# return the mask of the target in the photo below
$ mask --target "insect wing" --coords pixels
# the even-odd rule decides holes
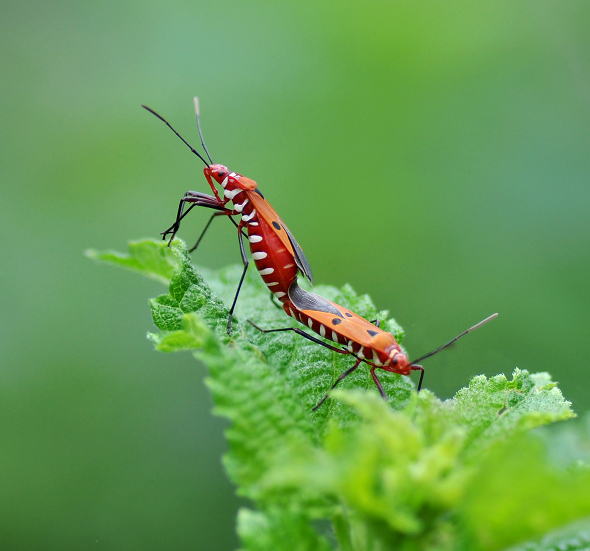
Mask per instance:
[[[370,347],[372,339],[385,332],[353,312],[318,295],[304,291],[295,283],[289,288],[289,297],[295,307],[308,317],[324,326],[326,335],[330,338],[332,330],[348,341],[353,341],[362,346]]]
[[[258,214],[264,218],[273,229],[283,244],[294,257],[296,265],[311,283],[313,278],[309,263],[301,248],[289,230],[276,212],[265,199],[256,193],[251,193],[249,196],[252,203]],[[276,222],[280,227],[278,229],[272,222]]]
[[[282,221],[280,222],[288,237],[292,246],[294,252],[294,256],[297,266],[309,281],[311,283],[313,283],[313,278],[310,265],[301,248],[290,231]]]
[[[348,342],[355,342],[364,347],[371,347],[371,341],[378,335],[384,332],[363,318],[347,310],[340,307],[341,311],[345,314],[343,318],[337,317],[326,312],[310,311],[303,310],[303,313],[325,326],[328,335],[330,335],[329,331],[334,331],[340,335]],[[346,313],[353,314],[350,318]]]

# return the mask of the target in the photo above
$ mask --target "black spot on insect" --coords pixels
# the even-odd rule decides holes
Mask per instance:
[[[371,336],[373,337],[377,335],[378,333],[377,331],[369,330],[367,330],[367,333]]]
[[[353,314],[349,313],[350,312],[345,312],[345,315],[348,317],[353,317]]]
[[[334,318],[332,321],[333,326],[334,325],[337,325],[341,323],[342,321],[342,320],[338,318]]]
[[[274,221],[273,220],[272,225],[273,225],[275,229],[279,230],[281,229],[281,225],[278,222]]]
[[[257,187],[256,189],[253,190],[260,196],[260,197],[264,199],[264,196],[263,195]]]

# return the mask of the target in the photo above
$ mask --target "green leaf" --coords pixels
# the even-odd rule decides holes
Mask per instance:
[[[590,518],[588,518],[551,532],[538,541],[512,547],[505,551],[587,551],[590,547]]]
[[[207,347],[208,343],[211,338],[211,332],[209,328],[201,318],[194,314],[186,314],[180,317],[180,323],[179,330],[171,330],[165,333],[149,333],[148,336],[156,346],[157,349],[164,352],[173,352],[182,350],[201,349]],[[152,300],[152,308],[161,311],[154,305]],[[169,323],[170,328],[175,324]],[[161,328],[160,323],[155,324]]]
[[[274,509],[267,513],[256,512],[246,509],[241,509],[238,514],[238,524],[237,531],[243,542],[245,551],[330,551],[332,548],[327,540],[315,533],[305,515],[288,514],[278,509]]]
[[[524,540],[539,537],[554,529],[590,515],[590,469],[567,470],[558,468],[547,459],[547,453],[542,440],[530,435],[511,440],[510,446],[504,446],[494,451],[482,460],[478,473],[474,476],[472,485],[465,494],[461,504],[461,516],[467,529],[468,536],[466,548],[470,549],[475,541],[482,550],[499,550]]]
[[[112,264],[132,270],[167,284],[175,270],[178,268],[177,259],[172,249],[165,247],[163,243],[147,239],[145,240],[135,241],[129,242],[129,254],[125,254],[114,251],[99,251],[92,249],[85,251],[86,256],[103,262]]]
[[[574,417],[570,402],[566,401],[547,373],[528,374],[528,371],[516,368],[511,381],[501,374],[488,379],[482,375],[474,377],[466,388],[460,389],[452,400],[442,402],[432,399],[427,393],[421,396],[422,413],[418,413],[418,420],[429,434],[431,438],[436,438],[453,427],[459,426],[465,434],[465,460],[474,457],[484,449],[515,434],[540,426]]]
[[[339,550],[368,551],[394,548],[407,550],[496,549],[542,535],[554,528],[588,515],[588,470],[562,470],[545,452],[551,437],[523,437],[530,429],[573,417],[573,411],[548,374],[515,370],[511,380],[501,374],[490,378],[477,376],[451,400],[442,401],[426,390],[416,395],[410,378],[383,372],[381,378],[389,399],[381,400],[367,369],[359,369],[346,379],[317,412],[310,411],[340,374],[351,366],[352,359],[316,345],[291,332],[262,333],[245,321],[252,320],[264,329],[299,326],[268,300],[268,290],[253,269],[246,275],[233,321],[231,337],[227,336],[228,306],[232,301],[243,269],[237,265],[216,271],[194,269],[183,242],[176,240],[169,249],[163,242],[143,241],[130,245],[130,255],[92,252],[88,255],[168,283],[168,292],[149,301],[157,331],[148,335],[159,351],[191,350],[210,370],[206,383],[212,392],[215,413],[231,420],[226,433],[230,448],[222,461],[240,494],[253,500],[260,511],[241,510],[237,525],[245,549],[329,549],[329,540],[319,535],[313,520],[329,521]],[[341,289],[319,285],[314,291],[371,319],[379,318],[400,341],[404,331],[383,312],[378,312],[367,296],[358,296],[348,284]],[[570,449],[583,450],[589,438]]]

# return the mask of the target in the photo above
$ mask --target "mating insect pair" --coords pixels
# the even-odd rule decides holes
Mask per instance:
[[[165,123],[205,165],[204,174],[215,196],[193,191],[187,191],[180,201],[176,219],[173,225],[162,233],[165,239],[170,234],[170,243],[179,229],[182,219],[197,205],[218,211],[212,215],[192,250],[197,247],[213,219],[219,216],[228,216],[237,228],[240,250],[244,267],[230,311],[227,329],[229,335],[231,328],[232,316],[249,263],[244,246],[244,237],[248,238],[251,253],[259,273],[274,297],[280,301],[285,312],[322,337],[342,346],[338,348],[296,327],[276,329],[262,329],[251,322],[257,329],[266,333],[292,331],[337,353],[353,355],[357,361],[335,381],[330,390],[364,363],[370,366],[371,375],[382,397],[387,397],[375,370],[379,369],[408,376],[413,371],[421,371],[418,392],[423,384],[424,368],[417,363],[446,348],[463,336],[494,318],[494,314],[470,328],[435,350],[413,361],[402,351],[392,334],[380,329],[378,320],[373,324],[353,312],[322,297],[304,290],[297,283],[298,270],[312,283],[312,274],[309,264],[301,248],[285,224],[260,192],[255,181],[229,170],[223,165],[213,163],[201,131],[198,101],[195,97],[195,109],[199,134],[208,162],[160,115],[144,105],[143,107]],[[327,394],[313,409],[317,409],[327,398]],[[215,184],[221,187],[223,199],[219,194]],[[240,215],[240,221],[236,222],[232,217]],[[232,208],[226,206],[231,202]]]

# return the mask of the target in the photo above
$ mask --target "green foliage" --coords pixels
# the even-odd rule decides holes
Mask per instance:
[[[232,267],[215,272],[193,268],[183,243],[176,240],[169,249],[162,243],[147,241],[131,244],[130,255],[90,252],[91,257],[127,267],[156,279],[169,281],[169,293],[151,300],[153,319],[160,332],[149,334],[157,349],[166,352],[190,349],[209,368],[207,383],[215,401],[215,413],[231,420],[226,433],[230,448],[223,461],[240,494],[253,500],[258,510],[240,510],[237,528],[245,550],[320,550],[336,548],[347,551],[450,549],[499,550],[527,539],[544,538],[548,545],[531,543],[521,549],[549,549],[581,534],[587,526],[547,535],[548,531],[590,515],[590,471],[579,465],[568,470],[546,455],[548,438],[527,432],[531,429],[575,416],[548,374],[515,369],[511,380],[501,374],[491,378],[477,376],[451,400],[441,401],[426,389],[417,395],[409,378],[385,373],[381,378],[390,400],[381,400],[366,369],[351,375],[316,414],[311,411],[338,375],[350,366],[352,360],[318,346],[290,332],[262,334],[244,320],[251,319],[264,328],[288,327],[296,323],[270,304],[266,287],[252,270],[245,280],[230,338],[226,332],[228,311],[242,268]],[[388,312],[377,312],[370,300],[346,286],[341,290],[319,286],[316,291],[370,318],[386,318]],[[383,323],[401,341],[404,333],[393,319]]]
[[[548,534],[537,542],[529,542],[523,545],[512,547],[508,551],[587,551],[590,546],[590,520],[587,519],[580,522],[576,522],[572,524]]]

